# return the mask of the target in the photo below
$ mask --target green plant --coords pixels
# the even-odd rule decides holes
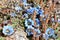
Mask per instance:
[[[5,38],[4,37],[0,37],[0,40],[5,40]]]
[[[58,40],[60,40],[60,38],[55,39]]]

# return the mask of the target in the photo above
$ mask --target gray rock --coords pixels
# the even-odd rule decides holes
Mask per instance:
[[[28,35],[25,33],[23,29],[19,29],[21,30],[16,30],[15,33],[7,38],[7,39],[11,40],[9,39],[14,40],[29,40],[26,36]]]

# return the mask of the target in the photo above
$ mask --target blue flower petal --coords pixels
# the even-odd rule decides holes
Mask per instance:
[[[25,22],[25,27],[28,27],[34,25],[34,21],[30,19],[26,19]],[[31,24],[29,26],[28,23],[31,22]]]

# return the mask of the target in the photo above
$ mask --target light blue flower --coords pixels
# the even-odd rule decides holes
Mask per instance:
[[[43,34],[43,38],[46,40],[50,39],[49,38],[48,34]]]
[[[16,13],[12,12],[14,13],[10,13],[11,17],[13,17],[17,16]]]
[[[26,32],[28,36],[33,35],[32,28],[28,28],[27,27]]]
[[[24,18],[28,18],[28,14],[25,13],[23,16]]]
[[[43,21],[46,21],[46,18],[43,18]]]
[[[44,12],[45,11],[41,9],[37,12],[41,15],[43,15]]]
[[[35,20],[36,20],[36,26],[39,27],[40,25],[40,21],[37,17]]]
[[[54,30],[52,28],[48,28],[45,33],[46,34],[43,34],[44,39],[47,40],[50,38],[56,38],[57,36],[55,34]]]
[[[48,34],[43,34],[43,38],[46,40],[48,40],[50,38]],[[58,37],[54,35],[52,36],[50,37],[53,37],[55,39]]]
[[[35,10],[38,15],[39,13],[38,14],[39,9],[40,8],[36,7]]]
[[[54,22],[54,18],[51,18],[52,22]]]
[[[34,8],[38,13],[39,9],[37,8]]]
[[[23,9],[19,6],[17,6],[16,5],[15,10],[19,12],[19,11]]]
[[[25,27],[28,27],[26,28],[31,27],[34,25],[34,21],[31,19],[26,19],[25,22]]]
[[[31,26],[35,24],[34,23],[33,20],[29,19],[26,19],[25,22],[25,26],[27,27],[26,32],[28,36],[33,35],[33,34],[32,30],[35,28]],[[27,23],[32,22],[29,24]]]
[[[32,5],[30,4],[29,4],[25,2],[23,2],[24,6],[25,7]]]
[[[58,19],[58,23],[60,23],[60,19]]]
[[[27,29],[34,29],[34,27],[30,26],[28,26]]]
[[[37,14],[39,14],[39,11],[41,7],[40,7],[38,4],[37,7],[35,7],[36,12],[37,10]]]
[[[32,29],[33,30],[34,30],[34,26],[33,28],[31,24],[30,26],[27,27],[26,32],[28,36],[33,35]]]
[[[48,28],[45,33],[49,36],[53,36],[55,33],[53,29],[52,28]]]
[[[8,35],[8,36],[13,34],[14,32],[13,28],[10,26],[4,26],[3,29],[3,33],[4,35]]]
[[[31,9],[27,9],[26,12],[30,14],[33,14],[35,9],[33,8],[29,8]]]
[[[34,29],[36,33],[36,36],[34,37],[39,37],[41,33],[42,32],[38,29]]]

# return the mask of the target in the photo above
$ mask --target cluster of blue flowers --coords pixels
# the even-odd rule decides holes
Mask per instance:
[[[26,31],[29,37],[30,35],[33,35],[33,33],[32,30],[34,30],[36,33],[35,37],[37,37],[40,36],[41,32],[38,28],[40,26],[40,20],[38,18],[35,19],[36,22],[36,27],[37,27],[37,29],[36,28],[34,28],[34,21],[31,18],[28,17],[27,19],[25,19],[25,27],[27,27]],[[37,15],[40,15],[43,14],[43,10],[40,10],[40,8],[37,8],[37,7],[30,7],[30,9],[26,9],[26,13],[29,16],[30,14],[33,14],[35,10],[37,12]],[[28,18],[29,18],[29,19]]]
[[[28,7],[25,11],[26,13],[22,16],[25,16],[26,17],[25,22],[25,27],[27,28],[26,31],[28,35],[28,36],[33,35],[32,29],[33,30],[36,32],[35,38],[36,37],[40,36],[41,32],[38,28],[39,28],[41,24],[40,19],[36,16],[35,21],[36,21],[36,25],[34,27],[34,22],[29,16],[31,13],[33,16],[34,11],[36,11],[36,15],[39,15],[39,16],[43,17],[45,15],[43,14],[44,12],[43,8],[42,10],[39,4],[37,7],[32,7],[31,5],[29,9]],[[52,28],[48,28],[45,33],[44,35],[43,33],[43,38],[44,36],[45,40],[48,40],[52,35],[54,38],[55,34],[55,33],[53,29]],[[43,20],[45,20],[44,18]],[[26,2],[25,1],[25,3],[26,3]],[[36,28],[35,29],[35,27],[36,27]]]
[[[44,11],[41,9],[39,8],[41,7],[31,7],[25,11],[30,14],[31,14],[35,13],[33,12],[36,11],[38,13],[36,14],[43,15]]]
[[[34,21],[31,19],[25,19],[25,27],[27,27],[26,31],[28,35],[28,36],[33,35],[32,29],[33,31],[34,29],[37,33],[36,36],[40,36],[40,32],[41,33],[39,29],[37,28],[37,29],[33,27],[34,25]],[[37,24],[35,25],[37,26],[35,27],[39,27],[39,23],[40,24],[38,19],[36,19]]]

